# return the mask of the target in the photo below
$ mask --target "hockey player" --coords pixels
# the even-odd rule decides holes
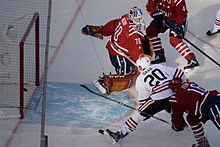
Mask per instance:
[[[206,137],[205,139],[202,123],[206,123],[207,120],[211,120],[220,131],[220,95],[218,91],[217,90],[209,91],[201,87],[197,84],[193,82],[183,82],[182,79],[178,78],[173,78],[175,79],[171,80],[168,86],[175,93],[170,99],[170,103],[172,110],[172,129],[178,132],[183,130],[182,124],[183,118],[183,113],[187,111],[187,120],[190,125],[195,138],[198,144],[194,144],[193,147],[210,147],[210,146]]]
[[[213,29],[206,32],[207,35],[210,36],[212,35],[220,32],[220,9],[218,9],[216,16],[215,23]]]
[[[164,49],[163,49],[161,44],[161,40],[158,36],[159,33],[163,33],[168,29],[170,29],[169,38],[170,36],[170,44],[188,61],[188,65],[184,67],[186,71],[198,66],[199,66],[199,64],[194,53],[192,53],[188,46],[182,41],[182,37],[184,37],[186,30],[187,14],[187,10],[185,0],[148,0],[148,2],[146,5],[146,9],[150,15],[153,19],[150,24],[146,29],[146,34],[153,45],[154,46],[155,60],[152,61],[152,64],[166,62],[166,59],[164,53]]]
[[[94,82],[95,86],[104,94],[108,94],[112,91],[117,91],[125,89],[132,85],[136,78],[136,72],[133,71],[135,62],[140,56],[147,56],[151,58],[153,51],[153,47],[146,36],[145,37],[141,30],[144,26],[143,15],[142,10],[136,7],[130,9],[129,13],[124,15],[120,18],[112,20],[103,26],[98,26],[86,25],[82,30],[82,34],[90,35],[101,39],[105,36],[110,36],[110,37],[106,45],[107,50],[108,49],[110,60],[112,64],[115,68],[116,74],[114,75],[105,75],[100,79]]]
[[[147,57],[142,57],[137,60],[136,65],[141,73],[140,74],[137,78],[136,83],[136,89],[138,93],[139,107],[139,109],[134,111],[131,115],[129,119],[122,125],[116,133],[113,132],[108,129],[105,131],[117,142],[123,138],[129,133],[135,130],[136,130],[137,126],[144,120],[146,120],[150,118],[148,114],[153,115],[163,110],[168,110],[166,111],[170,112],[169,97],[173,94],[171,90],[169,89],[168,85],[169,81],[173,79],[173,77],[175,77],[182,78],[184,82],[186,80],[185,75],[183,71],[181,69],[175,68],[170,67],[158,64],[151,65],[150,63],[150,59]],[[181,127],[185,127],[186,125],[184,122],[181,126]]]

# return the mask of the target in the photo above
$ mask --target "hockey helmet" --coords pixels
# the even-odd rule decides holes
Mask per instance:
[[[181,78],[175,78],[173,79],[169,82],[168,87],[174,92],[175,92],[181,87],[183,82]]]
[[[138,25],[143,23],[143,15],[142,10],[135,6],[132,8],[131,8],[128,15],[129,15],[129,20],[135,24]]]
[[[137,66],[139,71],[142,71],[149,66],[150,66],[151,61],[150,60],[148,57],[139,57],[137,61],[136,62],[136,66]]]

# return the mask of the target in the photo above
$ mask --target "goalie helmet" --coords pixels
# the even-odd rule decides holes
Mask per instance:
[[[173,79],[169,82],[168,87],[174,92],[175,92],[181,87],[183,82],[181,78],[175,78]]]
[[[137,66],[139,71],[141,72],[142,71],[146,68],[150,66],[150,59],[147,57],[142,57],[138,58],[138,60],[136,62],[136,66]],[[140,67],[141,67],[141,68],[140,69]]]
[[[129,20],[134,23],[134,24],[139,25],[143,24],[143,14],[141,10],[142,9],[140,9],[135,6],[132,8],[131,8],[128,15],[129,15]]]

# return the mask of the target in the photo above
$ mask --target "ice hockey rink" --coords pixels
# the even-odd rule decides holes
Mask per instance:
[[[174,132],[168,124],[162,122],[152,118],[139,125],[136,131],[135,131],[114,145],[102,135],[98,133],[98,129],[104,129],[108,128],[115,131],[120,127],[132,112],[132,110],[128,108],[103,98],[93,95],[81,87],[80,84],[85,84],[95,91],[92,81],[97,79],[103,72],[107,74],[110,72],[114,73],[113,67],[110,63],[105,45],[108,38],[101,40],[87,36],[81,34],[81,28],[87,24],[94,25],[102,25],[113,19],[117,18],[128,12],[131,7],[136,6],[142,9],[146,25],[150,24],[151,18],[144,8],[148,0],[52,0],[52,12],[50,36],[49,63],[47,94],[46,121],[45,135],[48,135],[48,146],[53,147],[190,147],[195,141],[190,128],[178,133]],[[212,29],[214,24],[216,13],[220,6],[219,0],[186,0],[188,11],[188,30],[185,37],[215,60],[220,64],[220,34],[208,37],[205,35],[206,31]],[[15,119],[0,119],[0,147],[40,147],[41,113],[41,103],[40,101],[37,110],[28,110],[23,120]],[[195,53],[200,64],[200,68],[187,74],[188,78],[192,81],[195,81],[205,88],[211,90],[215,89],[220,91],[220,67],[206,57],[189,44],[190,49]],[[186,62],[169,43],[168,32],[160,35],[167,59],[166,65],[170,66],[183,68]],[[110,97],[134,107],[137,105],[135,88],[124,91],[111,93]],[[220,147],[220,132],[209,120],[204,126],[206,135],[212,147]],[[170,114],[164,112],[155,115],[170,122]]]

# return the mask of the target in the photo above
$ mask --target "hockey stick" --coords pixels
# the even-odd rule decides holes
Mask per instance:
[[[109,100],[119,104],[126,107],[131,108],[129,109],[137,110],[142,113],[149,117],[151,117],[158,120],[163,122],[169,125],[172,125],[167,121],[162,119],[154,116],[150,114],[143,112],[133,107],[123,103],[114,99],[110,98],[106,96],[95,92],[90,89],[86,86],[84,85],[79,85],[84,88],[90,92],[96,95]]]
[[[136,65],[135,61],[130,58],[127,54],[120,49],[118,48],[120,47],[118,47],[113,43],[110,41],[110,43],[113,47],[117,49],[117,51],[118,51],[127,59],[135,66],[136,66]]]
[[[136,66],[136,63],[133,61],[135,60],[133,60],[126,54],[120,49],[117,50],[127,59],[134,65]]]
[[[184,37],[182,38],[186,41],[199,51],[213,62],[220,67],[220,64],[208,55],[203,51],[200,49],[186,38]]]
[[[180,35],[181,34],[175,34],[180,38],[181,38],[187,42],[191,45],[196,49],[199,51],[209,59],[220,67],[220,64],[212,58],[199,48],[186,38]],[[168,22],[165,23],[171,28],[175,30]]]

